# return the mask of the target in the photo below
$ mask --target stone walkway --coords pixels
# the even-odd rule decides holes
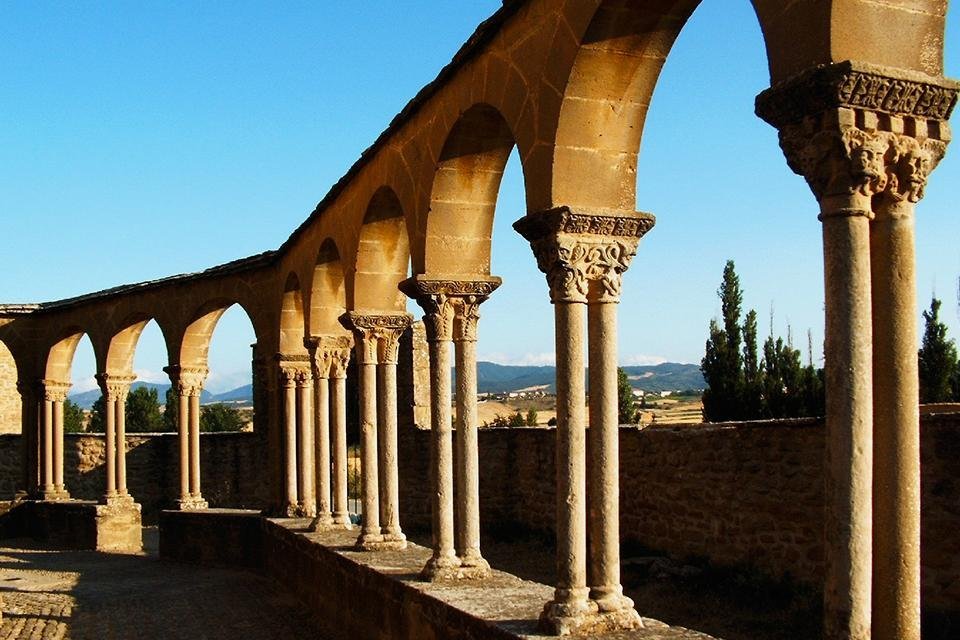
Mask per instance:
[[[309,638],[319,640],[323,637],[309,613],[291,596],[255,573],[237,570],[202,568],[162,562],[154,554],[128,555],[54,551],[13,546],[0,547],[0,591],[3,615],[0,631],[1,640],[127,640],[252,640]]]

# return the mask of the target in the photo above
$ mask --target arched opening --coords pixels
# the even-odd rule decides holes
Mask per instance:
[[[327,239],[322,244],[318,252],[312,282],[310,300],[309,331],[311,336],[339,334],[345,331],[339,321],[340,316],[346,311],[346,287],[343,267],[337,247],[332,239]]]
[[[509,127],[499,112],[489,105],[481,104],[468,109],[453,127],[441,152],[432,190],[430,209],[427,219],[424,273],[464,276],[490,274],[490,248],[497,197],[505,165],[515,144]]]
[[[397,289],[398,285],[408,274],[410,259],[409,243],[403,209],[394,191],[388,187],[382,187],[375,192],[366,210],[359,236],[354,277],[351,285],[346,292],[349,309],[360,311],[394,312],[406,310],[406,297]]]
[[[22,404],[20,395],[17,388],[18,374],[16,363],[13,355],[4,343],[0,340],[0,433],[21,433],[22,429]]]

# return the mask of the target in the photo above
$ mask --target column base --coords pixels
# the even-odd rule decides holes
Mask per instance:
[[[181,511],[196,511],[208,509],[208,502],[201,497],[193,497],[189,497],[178,499],[175,504],[175,509]]]
[[[552,601],[546,605],[540,619],[540,628],[553,636],[590,636],[644,628],[644,624],[638,613],[632,607],[609,611],[602,611],[593,600],[575,600],[566,602]]]
[[[351,520],[349,513],[340,513],[334,512],[332,521],[334,527],[346,530],[351,530],[354,526]]]
[[[322,513],[315,516],[308,527],[308,531],[313,532],[326,531],[341,527],[338,527],[335,523],[330,513]]]
[[[435,553],[428,561],[420,573],[420,579],[429,582],[437,582],[456,581],[461,567],[460,563],[460,559],[451,553],[450,555],[439,556]]]
[[[70,497],[69,493],[64,489],[58,489],[54,488],[52,489],[47,489],[41,490],[38,497],[40,501],[56,502],[69,501]]]
[[[317,515],[316,509],[314,506],[306,504],[300,504],[297,509],[298,517],[311,518],[315,518]]]
[[[406,549],[407,545],[405,538],[402,540],[391,539],[381,534],[376,534],[362,533],[358,538],[354,548],[359,551],[383,551],[402,550]]]
[[[491,570],[489,563],[477,552],[469,552],[460,557],[460,575],[459,580],[481,580],[489,577]]]
[[[105,496],[100,503],[110,506],[123,507],[129,507],[135,504],[134,498],[128,494],[118,494]]]
[[[298,518],[302,517],[299,505],[293,504],[289,504],[280,509],[280,516],[288,518]]]

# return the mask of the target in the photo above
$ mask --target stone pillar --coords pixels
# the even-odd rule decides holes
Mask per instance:
[[[943,156],[950,136],[947,123],[889,118],[889,146],[886,156],[887,178],[886,191],[874,200],[875,216],[870,226],[874,353],[874,461],[874,508],[872,637],[876,640],[920,640],[920,453],[914,226],[914,208],[923,195],[928,176]]]
[[[348,341],[346,346],[335,351],[330,370],[331,388],[331,415],[332,429],[331,442],[333,462],[332,497],[333,525],[348,529],[352,528],[348,505],[348,461],[346,423],[346,380],[352,341]]]
[[[202,497],[200,477],[200,398],[208,371],[206,367],[188,367],[177,365],[171,365],[163,369],[170,377],[173,388],[177,396],[178,418],[179,495],[174,507],[180,510],[199,510],[208,508],[208,504]]]
[[[310,370],[306,369],[298,372],[296,379],[297,391],[297,442],[299,515],[313,518],[316,514],[314,450],[314,415],[312,407],[312,402],[315,391],[313,377]]]
[[[546,604],[540,621],[545,630],[557,635],[592,634],[640,628],[643,624],[630,599],[623,595],[619,577],[619,481],[616,373],[616,305],[620,296],[622,276],[635,254],[640,240],[654,225],[654,216],[638,212],[596,213],[561,207],[530,215],[513,225],[530,242],[540,269],[546,274],[556,318],[558,416],[557,421],[557,548],[558,580],[553,601]],[[583,306],[588,305],[591,448],[589,521],[585,527],[586,511],[583,364]],[[586,553],[587,528],[590,533],[590,551]]]
[[[909,190],[891,161],[899,156],[897,139],[903,131],[918,139],[927,137],[931,123],[945,122],[957,99],[957,84],[895,69],[843,62],[810,70],[762,93],[757,100],[757,114],[780,130],[780,142],[792,170],[804,177],[820,203],[825,271],[826,361],[827,414],[824,623],[825,639],[919,638],[915,601],[919,599],[919,581],[914,579],[912,566],[919,553],[919,537],[913,531],[919,481],[918,452],[911,434],[917,429],[915,323],[915,311],[911,224],[903,225],[903,210],[879,194]],[[875,452],[882,464],[875,481],[873,460]],[[874,547],[878,550],[876,579],[872,576]],[[881,220],[871,223],[877,202]],[[936,124],[932,138],[939,140],[941,128]],[[871,607],[872,593],[878,597],[877,606]],[[878,521],[874,524],[874,503]]]
[[[39,429],[37,394],[39,385],[18,380],[17,389],[21,397],[21,431],[22,435],[21,458],[21,486],[16,495],[21,498],[34,497],[40,497],[40,462]]]
[[[431,449],[434,489],[434,555],[424,571],[424,577],[433,581],[453,579],[481,579],[489,575],[489,567],[480,550],[478,423],[477,414],[476,343],[479,306],[502,283],[498,277],[478,276],[471,280],[429,275],[416,275],[401,284],[401,289],[424,309],[430,357],[432,428]],[[450,407],[451,403],[449,347],[451,342],[455,345],[457,426],[456,431],[456,456],[452,452]]]
[[[349,312],[341,318],[342,324],[354,333],[360,375],[362,491],[362,530],[357,542],[357,549],[365,550],[402,549],[407,545],[399,524],[399,506],[397,502],[396,411],[395,343],[411,321],[409,314],[373,314]],[[389,358],[392,353],[393,363],[380,362]],[[381,527],[381,515],[385,519]]]
[[[40,383],[43,401],[40,407],[42,429],[40,433],[41,453],[39,458],[40,476],[40,499],[47,501],[57,501],[70,499],[64,484],[64,405],[70,385],[69,383],[43,379]]]
[[[95,376],[102,390],[106,412],[105,439],[106,485],[104,500],[105,504],[133,504],[133,499],[127,492],[125,482],[125,405],[130,386],[136,376],[101,373]]]
[[[281,513],[287,517],[298,517],[304,515],[302,498],[306,478],[302,445],[305,437],[303,430],[304,407],[301,403],[306,389],[306,379],[309,374],[309,357],[278,355],[280,384],[283,390],[284,403],[282,412],[283,420],[283,481],[285,501],[281,508]]]

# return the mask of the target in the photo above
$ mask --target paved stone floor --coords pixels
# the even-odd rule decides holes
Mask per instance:
[[[148,554],[130,555],[51,551],[5,541],[0,550],[0,592],[3,614],[0,635],[1,640],[155,640],[240,640],[324,638],[308,612],[290,595],[255,573],[237,570],[203,568],[162,562],[152,553],[148,535]]]

